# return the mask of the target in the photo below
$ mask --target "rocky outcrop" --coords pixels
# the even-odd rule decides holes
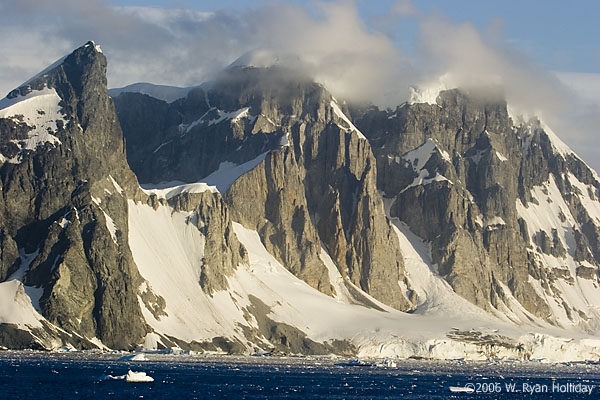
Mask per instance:
[[[169,113],[180,117],[171,125],[166,127],[156,123],[152,132],[166,142],[150,152],[149,146],[142,157],[148,166],[163,162],[170,168],[149,168],[137,174],[155,183],[166,180],[194,181],[212,173],[224,162],[239,164],[256,158],[257,166],[234,182],[224,195],[233,219],[258,232],[266,248],[294,274],[324,293],[334,294],[327,269],[320,257],[322,246],[331,255],[341,275],[379,300],[402,310],[412,309],[414,298],[404,271],[398,241],[383,211],[383,203],[376,186],[377,168],[369,143],[349,122],[331,95],[321,86],[284,68],[257,68],[235,67],[226,70],[210,88],[192,90],[188,96],[169,105]],[[135,108],[143,101],[151,108],[159,104],[138,94],[121,94],[115,99],[128,144],[139,141],[139,131],[135,129],[137,116],[131,113],[129,103]]]
[[[137,191],[137,180],[127,165],[120,126],[106,88],[106,60],[91,42],[66,57],[61,64],[12,92],[8,97],[19,101],[22,96],[34,97],[41,91],[54,90],[59,98],[63,121],[53,133],[59,141],[20,150],[17,158],[1,164],[2,196],[0,207],[2,215],[2,259],[3,271],[12,272],[17,248],[20,253],[20,266],[23,270],[23,283],[44,289],[38,305],[42,314],[51,324],[89,339],[97,338],[111,348],[131,348],[141,341],[147,330],[139,308],[135,290],[141,282],[127,245],[127,198]],[[14,126],[9,123],[1,133],[2,141],[8,143],[24,123]]]
[[[562,144],[537,121],[518,124],[509,117],[505,102],[455,90],[440,92],[436,104],[406,104],[388,113],[374,108],[354,107],[355,124],[367,134],[377,159],[379,188],[392,200],[391,216],[406,222],[414,233],[431,243],[432,257],[439,270],[456,292],[484,309],[505,309],[511,295],[531,314],[556,323],[552,304],[545,297],[556,298],[561,304],[563,294],[552,283],[552,267],[543,260],[543,255],[548,255],[560,262],[573,264],[566,272],[565,282],[574,280],[577,259],[590,261],[599,221],[593,221],[581,205],[581,197],[571,194],[569,174],[590,188],[598,187],[598,183],[589,169]],[[552,226],[532,232],[532,225],[539,224],[539,218],[561,221],[573,231],[577,245],[568,249],[565,228]],[[544,215],[526,221],[529,204],[541,204],[532,193],[539,187],[543,196],[548,196]],[[565,201],[569,206],[554,214],[551,201]],[[548,290],[543,299],[531,285],[532,280]],[[551,180],[557,184],[559,193],[549,194]],[[587,221],[588,234],[581,234]],[[574,315],[571,322],[580,323],[580,319]]]
[[[0,282],[4,280],[17,270],[20,262],[17,246],[13,238],[3,230],[0,230]]]
[[[226,194],[226,200],[232,211],[233,219],[245,226],[258,232],[266,248],[293,273],[313,287],[327,294],[332,294],[333,290],[329,281],[327,270],[319,257],[321,250],[319,237],[312,223],[298,167],[288,147],[268,154],[264,161],[251,171],[237,180]]]

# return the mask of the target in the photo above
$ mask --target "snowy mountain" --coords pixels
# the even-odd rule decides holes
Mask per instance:
[[[408,225],[412,231],[431,244],[433,261],[456,292],[482,308],[518,323],[541,319],[554,325],[565,327],[575,326],[594,333],[598,327],[597,300],[597,276],[600,223],[597,175],[564,144],[548,126],[537,120],[523,122],[509,116],[505,103],[482,102],[457,90],[440,92],[436,104],[406,105],[388,113],[372,109],[363,112],[355,124],[368,133],[378,161],[379,187],[391,201],[390,212]]]
[[[12,348],[173,348],[232,353],[340,354],[381,357],[573,359],[598,359],[600,231],[599,178],[543,122],[512,119],[504,102],[490,102],[456,89],[414,95],[412,102],[387,111],[336,100],[322,85],[282,65],[249,67],[241,61],[225,70],[210,86],[197,87],[171,100],[136,86],[108,96],[105,74],[106,59],[91,41],[0,101],[0,176],[2,185],[0,233],[0,345]]]

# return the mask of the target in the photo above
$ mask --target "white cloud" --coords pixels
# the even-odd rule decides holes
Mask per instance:
[[[600,73],[586,73],[564,72],[554,72],[558,79],[569,88],[577,93],[585,103],[600,105]]]
[[[594,102],[600,98],[591,94],[595,91],[589,87],[600,82],[590,75],[562,75],[560,80],[556,74],[537,65],[523,54],[510,47],[496,28],[482,33],[469,23],[455,24],[438,15],[418,16],[420,23],[420,36],[417,43],[417,54],[415,62],[422,72],[420,83],[425,84],[431,81],[436,81],[443,76],[446,87],[458,87],[485,92],[487,89],[490,95],[502,94],[513,110],[521,114],[540,117],[557,132],[566,143],[595,169],[600,171],[600,150],[598,132],[600,125],[600,101]]]
[[[541,115],[573,148],[594,163],[600,152],[590,153],[590,149],[597,148],[598,106],[585,104],[552,73],[541,68],[510,46],[495,22],[483,33],[468,23],[455,24],[439,15],[425,15],[409,0],[399,0],[392,5],[386,19],[388,24],[396,18],[396,24],[410,19],[418,21],[420,29],[415,56],[410,58],[400,52],[391,38],[364,24],[353,1],[311,2],[312,8],[292,3],[272,2],[244,11],[230,10],[207,13],[177,9],[158,9],[143,7],[111,7],[101,0],[52,0],[41,2],[34,0],[20,0],[9,5],[3,4],[0,16],[0,52],[4,59],[0,66],[0,93],[6,93],[69,51],[91,39],[101,44],[109,63],[109,86],[116,87],[141,81],[182,86],[196,85],[210,78],[241,55],[251,50],[266,48],[278,53],[300,57],[305,71],[323,83],[339,98],[370,100],[382,106],[392,106],[408,99],[410,85],[438,80],[443,74],[447,85],[469,88],[500,86],[512,106],[526,113]],[[599,170],[600,161],[592,165]]]
[[[353,2],[346,1],[315,3],[317,7],[311,11],[299,5],[277,2],[240,12],[226,11],[207,13],[173,9],[168,10],[143,7],[124,7],[112,8],[99,1],[79,2],[72,0],[53,0],[52,7],[38,6],[31,0],[24,0],[19,6],[0,17],[0,48],[10,47],[9,33],[17,36],[29,32],[43,32],[23,46],[18,39],[10,50],[13,62],[0,66],[0,90],[6,93],[48,64],[50,59],[59,57],[72,48],[92,39],[101,44],[109,61],[109,85],[115,87],[146,80],[158,84],[195,85],[210,77],[244,53],[259,48],[268,48],[278,52],[300,55],[308,72],[342,98],[368,98],[378,103],[392,105],[406,97],[410,63],[395,47],[393,42],[385,35],[367,30]],[[31,19],[25,26],[21,18]]]

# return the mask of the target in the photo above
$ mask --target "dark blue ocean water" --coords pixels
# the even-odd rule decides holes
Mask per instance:
[[[362,366],[343,365],[345,360],[308,358],[218,357],[148,355],[148,361],[138,362],[118,361],[119,355],[106,354],[10,352],[4,350],[0,355],[0,399],[178,399],[237,398],[256,399],[267,398],[312,399],[393,399],[397,398],[418,399],[492,399],[537,398],[567,399],[576,398],[600,398],[600,366],[596,364],[567,364],[553,365],[529,363],[470,363],[462,362],[402,361],[392,368],[372,365]],[[143,371],[156,380],[148,383],[127,382],[123,380],[100,380],[103,375],[125,375],[128,370]],[[477,393],[454,393],[449,387],[464,387],[471,384]],[[583,385],[593,385],[592,394],[582,393]],[[539,390],[543,393],[530,395],[528,390]]]

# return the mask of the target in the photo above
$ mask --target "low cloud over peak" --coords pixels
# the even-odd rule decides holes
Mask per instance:
[[[526,114],[542,116],[585,159],[597,159],[600,149],[589,150],[597,146],[595,132],[600,125],[597,105],[587,103],[584,107],[574,92],[561,82],[555,74],[540,67],[512,47],[502,35],[502,23],[495,21],[483,32],[468,22],[457,24],[438,14],[426,14],[410,1],[400,0],[392,5],[385,19],[386,29],[395,24],[418,23],[419,31],[411,56],[403,53],[391,37],[375,26],[366,26],[354,1],[312,2],[308,6],[278,1],[265,3],[253,9],[208,12],[140,7],[113,7],[100,0],[54,0],[41,3],[33,0],[21,0],[11,5],[3,5],[0,17],[0,46],[4,59],[0,67],[0,91],[6,93],[72,49],[91,39],[101,44],[109,63],[108,79],[110,87],[118,87],[140,81],[179,86],[193,86],[213,78],[220,71],[244,54],[277,54],[276,62],[301,65],[302,71],[322,83],[339,98],[370,101],[384,107],[392,107],[409,99],[411,86],[427,86],[443,77],[445,86],[471,88],[500,87],[512,107]],[[265,65],[274,60],[270,56],[260,61]]]

